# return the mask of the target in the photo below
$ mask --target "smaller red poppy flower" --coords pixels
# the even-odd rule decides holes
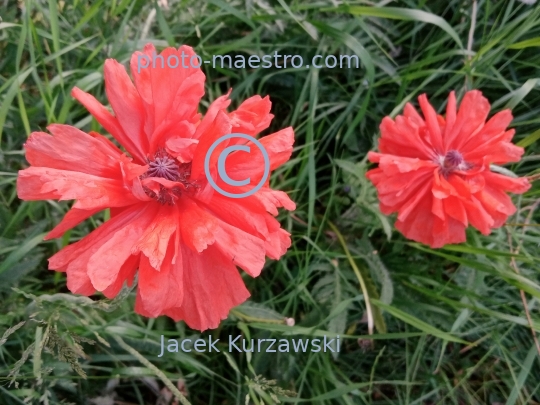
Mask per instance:
[[[490,166],[519,161],[525,149],[510,143],[515,131],[506,129],[513,117],[509,109],[496,114],[486,122],[491,105],[479,90],[466,92],[458,111],[454,92],[450,92],[445,117],[438,115],[424,94],[418,97],[423,118],[409,102],[405,107],[403,115],[398,115],[395,120],[385,116],[380,126],[379,153],[369,152],[368,159],[380,166],[367,172],[366,176],[377,188],[381,211],[387,215],[397,212],[396,228],[408,238],[437,248],[452,243],[460,243],[466,241],[465,229],[471,224],[486,236],[493,229],[502,226],[508,217],[517,211],[507,192],[522,194],[531,187],[527,178],[513,178],[491,171]]]

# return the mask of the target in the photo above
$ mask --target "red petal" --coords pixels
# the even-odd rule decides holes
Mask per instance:
[[[47,128],[54,136],[41,132],[33,132],[25,144],[26,158],[30,164],[34,166],[82,172],[100,177],[115,178],[121,178],[119,163],[121,153],[118,149],[115,151],[97,137],[91,136],[74,127],[68,125],[52,124]],[[106,139],[99,134],[100,138]]]
[[[83,209],[93,209],[105,206],[109,207],[130,205],[138,201],[131,194],[126,192],[122,181],[98,177],[93,175],[78,172],[38,167],[30,167],[19,172],[17,183],[18,197],[24,200],[42,200],[47,199],[70,200],[78,200],[73,207]]]
[[[161,206],[156,216],[151,224],[146,229],[133,249],[132,254],[142,252],[145,257],[147,257],[151,266],[159,272],[165,257],[166,251],[172,236],[180,223],[177,208],[169,206]]]
[[[406,117],[397,116],[395,122],[389,117],[384,117],[380,125],[381,137],[379,140],[379,149],[382,153],[412,158],[419,158],[429,160],[433,158],[435,154],[431,146],[427,144],[425,140],[421,135],[425,124],[421,120],[421,124],[414,119],[408,118],[406,113]],[[412,106],[409,107],[418,115]],[[413,113],[409,111],[409,116]]]
[[[220,250],[224,257],[229,257],[232,263],[240,267],[252,277],[256,277],[260,274],[265,262],[265,244],[263,240],[226,223],[218,220],[218,226],[214,233],[215,235],[215,246]]]
[[[446,111],[446,118],[444,134],[443,138],[444,146],[444,150],[447,151],[449,150],[450,133],[455,124],[456,118],[456,101],[455,92],[451,91],[448,99]]]
[[[232,152],[226,159],[225,169],[230,178],[240,180],[250,178],[251,181],[249,189],[255,187],[262,177],[264,173],[265,164],[263,154],[257,145],[250,141],[247,141],[242,143],[249,148],[251,152],[237,151]],[[294,142],[294,133],[291,126],[273,134],[264,137],[259,140],[268,155],[270,164],[270,171],[274,170],[289,160],[292,153],[292,146]],[[218,182],[218,185],[228,191],[226,185],[222,182]],[[237,193],[239,191],[232,191]]]
[[[180,229],[182,240],[189,248],[197,252],[201,252],[206,249],[215,242],[215,233],[218,227],[218,222],[214,217],[197,205],[194,201],[189,198],[181,198],[178,204]]]
[[[211,200],[197,203],[204,206],[214,216],[227,223],[248,233],[265,239],[269,233],[268,226],[265,217],[269,216],[262,205],[258,207],[256,204],[253,204],[253,196],[233,201],[229,198],[215,193]]]
[[[514,178],[502,175],[494,172],[487,171],[482,174],[486,182],[486,184],[495,189],[499,189],[512,192],[512,193],[521,194],[529,190],[531,186],[527,178]]]
[[[428,182],[426,182],[417,190],[413,196],[409,199],[400,207],[398,216],[398,220],[403,222],[413,211],[417,211],[422,204],[421,203],[422,201],[429,200],[431,201],[433,197],[431,195],[431,184]],[[431,206],[430,209],[431,212]]]
[[[112,59],[108,59],[105,63],[104,70],[105,83],[107,97],[115,113],[117,120],[123,128],[123,132],[128,136],[136,148],[139,156],[145,156],[149,150],[148,136],[144,131],[144,113],[142,101],[135,87],[131,81],[124,67],[116,61]]]
[[[481,130],[490,111],[490,105],[487,99],[483,97],[481,92],[477,90],[473,90],[466,93],[460,105],[454,125],[446,130],[447,134],[445,142],[448,146],[448,150],[462,150],[463,145],[478,131]]]
[[[464,207],[467,212],[467,216],[470,224],[476,228],[485,235],[487,235],[491,232],[491,228],[494,224],[494,220],[486,210],[483,205],[481,201],[474,196],[467,200],[462,200]]]
[[[138,218],[146,218],[147,215],[151,215],[152,206],[148,204],[139,204],[126,209],[106,222],[81,240],[66,247],[58,252],[49,259],[49,270],[67,271],[68,275],[68,287],[72,292],[86,295],[90,295],[94,293],[95,289],[92,285],[88,273],[88,262],[93,255],[118,232],[136,222]]]
[[[243,302],[250,296],[235,266],[214,246],[210,246],[203,253],[197,253],[189,249],[183,248],[183,262],[184,276],[183,280],[184,290],[184,299],[181,308],[170,308],[164,313],[177,321],[184,320],[189,327],[202,331],[218,327],[220,321],[226,318],[231,308]]]
[[[153,44],[147,44],[142,52],[136,52],[132,55],[130,63],[131,71],[135,84],[144,104],[146,125],[144,130],[151,138],[151,154],[157,146],[153,138],[160,138],[162,134],[172,123],[187,120],[193,123],[198,119],[197,111],[200,99],[204,94],[204,85],[205,77],[200,68],[193,68],[190,59],[196,54],[190,46],[182,46],[177,50],[173,48],[167,48],[158,55]],[[178,67],[174,67],[176,63],[175,56],[178,60]],[[182,52],[184,56],[184,67],[182,63]],[[148,62],[148,67],[143,67]],[[195,58],[193,64],[197,63]]]
[[[172,137],[167,140],[166,143],[167,150],[182,163],[187,163],[192,161],[196,149],[199,141],[196,139],[177,137]]]
[[[195,134],[193,137],[197,139],[201,138],[209,129],[209,128],[213,126],[219,112],[227,113],[225,112],[230,103],[229,96],[232,90],[230,88],[227,94],[219,97],[212,102],[202,120],[198,126]],[[228,121],[230,121],[227,114]]]
[[[426,125],[424,120],[411,103],[406,103],[405,107],[404,108],[404,117],[407,118],[410,123],[414,126],[418,128],[420,127],[424,127]]]
[[[422,94],[419,98],[419,102],[425,119],[427,130],[427,140],[434,150],[440,154],[444,151],[443,146],[441,130],[437,118],[437,114],[436,112],[429,102],[426,95]]]
[[[398,219],[395,226],[399,230],[409,239],[429,245],[433,248],[438,248],[450,243],[460,243],[466,241],[465,232],[465,227],[457,221],[452,218],[441,219],[431,213],[432,197],[428,197],[421,200],[414,211],[413,211],[402,221]]]
[[[296,209],[296,205],[285,192],[277,190],[273,190],[267,187],[263,187],[253,195],[264,205],[266,211],[277,217],[278,213],[277,208],[282,207],[290,211],[294,210]]]
[[[465,208],[461,200],[453,196],[451,196],[443,200],[444,212],[449,216],[455,219],[461,223],[464,227],[468,227],[468,223],[467,214]]]
[[[110,299],[114,298],[120,291],[126,282],[128,286],[132,286],[136,272],[139,265],[140,257],[137,255],[131,255],[122,266],[119,271],[115,281],[114,281],[102,292],[106,297]]]
[[[276,231],[269,234],[265,244],[266,251],[266,255],[271,258],[277,260],[282,257],[291,245],[291,241],[290,234],[285,230],[280,228]]]
[[[71,95],[80,102],[101,125],[127,150],[136,161],[142,163],[145,159],[145,154],[141,152],[133,140],[129,136],[125,134],[123,128],[115,117],[94,97],[76,87],[71,90]]]
[[[87,266],[88,275],[93,285],[98,291],[102,291],[115,282],[122,266],[130,257],[136,245],[150,225],[155,217],[158,204],[147,204],[144,210],[128,224],[115,232],[111,232],[100,243],[88,259]]]
[[[229,134],[231,130],[231,126],[230,121],[226,113],[220,110],[217,114],[215,119],[205,132],[200,136],[198,144],[193,157],[191,173],[191,179],[197,180],[205,177],[204,165],[204,161],[207,153],[212,144],[219,138],[224,135]],[[225,140],[219,144],[212,153],[210,160],[209,167],[211,170],[215,170],[220,153],[228,146],[229,141]]]
[[[238,109],[229,114],[231,120],[233,133],[241,133],[251,135],[255,135],[268,128],[274,116],[270,113],[271,107],[271,103],[268,96],[262,98],[258,95],[249,98],[240,105]]]
[[[166,309],[179,307],[183,304],[184,296],[184,273],[182,257],[178,256],[179,259],[173,265],[172,258],[176,248],[172,242],[168,246],[167,253],[160,270],[158,271],[151,265],[146,257],[142,256],[139,272],[138,290],[136,306],[136,311],[140,313],[142,308],[144,311],[143,315],[150,317],[156,317],[164,313]]]

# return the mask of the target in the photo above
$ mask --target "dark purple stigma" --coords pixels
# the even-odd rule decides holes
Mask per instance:
[[[156,200],[162,204],[174,205],[177,199],[184,193],[192,193],[199,189],[199,185],[195,182],[190,181],[191,169],[191,163],[179,163],[174,157],[167,153],[165,149],[159,149],[154,156],[147,159],[148,168],[147,172],[140,176],[140,180],[152,177],[162,178],[174,182],[181,183],[177,186],[167,187],[163,185],[159,185],[159,191],[155,192],[143,185],[143,189],[148,196]]]
[[[473,165],[465,161],[463,155],[459,151],[455,150],[451,150],[446,153],[444,157],[440,155],[439,162],[443,175],[446,177],[451,173],[455,171],[465,171],[471,169]]]
[[[463,157],[461,153],[455,150],[451,150],[446,153],[446,154],[444,158],[444,162],[443,164],[445,168],[454,169],[458,168],[464,161]]]
[[[147,173],[146,172],[147,177],[157,177],[164,178],[171,181],[176,181],[179,176],[179,168],[177,162],[173,159],[165,155],[166,156],[157,157],[152,161],[148,163],[149,167]]]

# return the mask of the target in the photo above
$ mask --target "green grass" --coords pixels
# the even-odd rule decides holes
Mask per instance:
[[[276,391],[282,403],[333,404],[540,404],[540,363],[520,294],[524,290],[534,330],[540,332],[539,185],[513,200],[521,211],[488,237],[469,229],[467,244],[436,250],[405,240],[379,212],[374,188],[364,179],[366,152],[375,148],[379,122],[386,115],[394,116],[424,91],[440,112],[451,89],[461,97],[468,88],[480,89],[491,100],[494,112],[512,107],[517,142],[527,149],[523,162],[506,167],[523,177],[540,171],[540,52],[540,7],[516,1],[479,0],[470,52],[472,1],[416,1],[384,2],[385,8],[373,8],[365,1],[352,1],[338,7],[334,1],[264,0],[169,0],[170,9],[162,9],[142,0],[13,1],[0,12],[0,332],[27,321],[0,343],[0,404],[47,403],[86,403],[87,399],[117,394],[116,399],[131,404],[154,404],[163,384],[156,372],[161,371],[175,386],[180,379],[192,404],[274,404],[270,393],[276,387],[294,392]],[[203,66],[207,79],[202,109],[232,86],[233,107],[254,94],[270,95],[275,116],[271,131],[292,125],[297,136],[292,159],[272,176],[273,187],[289,191],[298,208],[293,214],[280,213],[280,222],[293,234],[293,246],[280,261],[269,261],[258,279],[244,278],[253,297],[246,305],[236,308],[218,329],[204,334],[224,338],[241,333],[248,338],[279,338],[340,334],[342,345],[339,356],[326,353],[172,354],[157,358],[160,334],[173,338],[195,336],[194,331],[167,318],[147,319],[133,313],[134,292],[112,302],[83,300],[68,294],[63,273],[48,272],[46,259],[64,245],[87,234],[105,220],[107,214],[96,215],[59,240],[42,242],[42,234],[58,223],[70,204],[53,202],[20,202],[15,191],[16,172],[27,165],[21,148],[28,134],[56,121],[89,130],[104,131],[69,94],[73,85],[83,88],[105,103],[102,64],[108,56],[125,63],[132,52],[151,40],[158,48],[187,43],[206,59],[215,54],[301,54],[306,61],[316,54],[357,54],[362,61],[360,69],[225,69]],[[365,319],[365,291],[373,307],[375,330],[371,337]],[[42,348],[46,334],[59,345],[61,357]],[[10,385],[9,373],[23,357],[16,382]],[[284,326],[284,317],[295,319],[295,326]],[[519,276],[511,266],[514,249]],[[78,344],[86,355],[76,360]]]

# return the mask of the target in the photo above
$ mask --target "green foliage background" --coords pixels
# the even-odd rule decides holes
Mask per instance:
[[[441,113],[451,89],[461,97],[468,88],[481,89],[496,110],[513,108],[516,142],[527,149],[522,162],[507,168],[524,177],[540,171],[540,7],[515,0],[381,1],[377,5],[367,1],[231,0],[174,0],[154,2],[123,0],[25,1],[3,0],[0,11],[0,335],[6,331],[0,342],[0,404],[116,403],[133,404],[170,404],[176,386],[195,404],[295,403],[336,404],[539,404],[540,360],[530,331],[540,332],[539,186],[514,200],[520,211],[487,238],[469,229],[467,244],[435,250],[405,240],[379,212],[374,188],[364,179],[366,151],[375,148],[379,122],[386,115],[394,116],[424,91]],[[220,69],[204,65],[207,92],[201,110],[231,87],[234,107],[253,94],[270,95],[275,117],[271,130],[293,125],[296,135],[294,158],[272,176],[273,187],[288,191],[298,207],[294,214],[282,213],[279,220],[293,234],[293,246],[281,261],[268,261],[261,278],[245,279],[253,298],[238,308],[211,334],[222,339],[242,333],[246,338],[282,338],[340,334],[341,353],[169,354],[158,359],[160,334],[170,338],[196,337],[194,331],[167,318],[147,319],[133,313],[134,293],[128,290],[111,303],[98,296],[87,299],[68,294],[64,274],[48,272],[46,258],[67,244],[84,236],[107,218],[107,213],[97,215],[59,240],[42,242],[43,233],[51,229],[68,209],[69,203],[18,201],[15,188],[17,170],[26,167],[22,146],[28,134],[56,121],[103,133],[102,129],[70,95],[71,87],[78,86],[105,102],[102,66],[109,56],[125,63],[132,52],[151,40],[159,49],[169,45],[190,44],[205,60],[216,54],[301,54],[306,62],[315,54],[357,54],[361,60],[360,69]],[[366,320],[366,298],[370,299],[376,327],[371,337]],[[294,318],[295,326],[287,326],[284,318]],[[532,320],[527,320],[522,294]]]

